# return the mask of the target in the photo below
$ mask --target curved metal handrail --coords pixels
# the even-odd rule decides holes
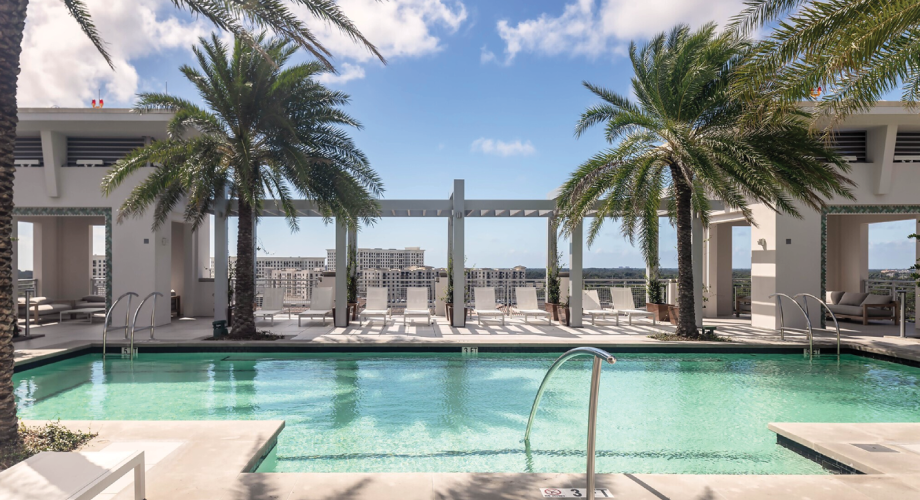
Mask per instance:
[[[109,327],[111,315],[115,308],[123,298],[128,297],[125,324],[123,327],[114,327],[117,328],[123,328],[125,332],[125,337],[127,340],[128,334],[128,329],[130,325],[129,321],[131,309],[131,297],[138,297],[138,294],[131,292],[126,292],[117,298],[107,311],[103,325],[103,358],[105,358],[107,341],[107,332]]]
[[[825,302],[821,300],[816,296],[806,293],[800,293],[794,296],[796,300],[800,296],[804,297],[805,311],[808,315],[808,299],[809,297],[814,299],[829,313],[835,324],[837,339],[837,355],[840,356],[841,346],[840,330],[838,321],[835,315]]]
[[[589,414],[587,448],[587,500],[595,499],[595,455],[596,421],[601,368],[602,360],[614,365],[616,359],[606,351],[591,347],[577,347],[566,352],[556,359],[545,375],[536,395],[530,414],[525,434],[525,446],[529,446],[529,438],[534,418],[547,383],[562,364],[574,357],[582,355],[590,355],[594,357],[592,369],[591,389],[589,404]]]
[[[777,306],[780,314],[781,327],[780,325],[781,340],[784,340],[784,318],[781,299],[783,297],[790,299],[802,313],[805,318],[808,329],[809,351],[809,357],[813,352],[813,334],[812,325],[809,316],[795,298],[783,293],[776,293],[769,296],[770,299],[776,297]]]
[[[150,339],[154,341],[155,320],[155,316],[157,300],[157,296],[161,297],[164,295],[159,292],[152,292],[145,297],[139,305],[135,312],[131,325],[130,344],[130,349],[129,353],[133,358],[134,348],[134,335],[137,330],[136,325],[137,317],[147,300],[153,297],[153,306],[151,310],[151,317],[149,326],[139,329],[142,331],[148,329],[150,330]]]

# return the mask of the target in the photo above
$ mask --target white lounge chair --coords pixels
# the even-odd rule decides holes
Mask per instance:
[[[428,298],[429,288],[415,287],[411,287],[407,289],[407,295],[406,308],[404,314],[404,325],[406,325],[408,317],[425,317],[428,325],[430,325],[432,320],[431,310],[429,306]]]
[[[5,499],[34,500],[65,499],[78,500],[89,500],[97,497],[102,492],[130,471],[134,471],[134,500],[143,500],[145,496],[145,468],[143,451],[103,452],[42,452],[0,473],[0,498]]]
[[[631,325],[633,316],[651,318],[653,324],[657,324],[656,318],[654,313],[649,311],[636,308],[634,301],[632,290],[624,287],[611,287],[610,290],[614,309],[620,314],[627,316]]]
[[[386,325],[386,320],[391,317],[391,310],[388,306],[388,289],[385,287],[367,287],[367,293],[366,308],[359,313],[359,325],[363,325],[363,319],[367,317],[382,317],[384,321],[384,325]]]
[[[314,287],[312,293],[311,300],[309,309],[302,312],[298,313],[298,326],[301,326],[301,321],[303,317],[313,318],[320,315],[324,326],[326,316],[332,317],[334,300],[333,297],[333,289],[330,287]]]
[[[477,316],[477,320],[480,325],[484,316],[488,318],[498,316],[503,326],[505,317],[504,313],[498,309],[498,305],[495,299],[495,289],[492,287],[477,287],[473,289],[475,302],[474,307],[474,312]]]
[[[614,315],[617,319],[617,326],[618,322],[617,311],[610,309],[605,309],[601,306],[597,291],[598,290],[584,290],[583,293],[582,302],[583,315],[591,315],[592,325],[596,325],[596,319],[599,315],[604,320],[606,320],[607,315]]]
[[[528,316],[546,317],[550,326],[552,323],[552,316],[548,311],[539,309],[535,287],[516,287],[515,291],[517,306],[517,311],[524,316],[524,323],[527,323]]]
[[[268,316],[271,320],[271,324],[273,325],[274,316],[277,315],[283,314],[284,305],[283,302],[285,290],[281,288],[268,288],[263,290],[262,295],[262,308],[254,312],[255,317],[262,317],[263,321]]]

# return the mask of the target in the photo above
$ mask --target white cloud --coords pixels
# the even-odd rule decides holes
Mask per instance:
[[[337,74],[329,73],[325,73],[316,78],[317,80],[324,84],[343,84],[354,79],[360,79],[365,77],[365,71],[363,67],[347,63],[342,63],[337,68],[338,72]]]
[[[495,54],[484,46],[481,50],[481,57],[480,59],[482,64],[485,64],[493,62],[497,62],[497,58]]]
[[[86,4],[102,37],[107,43],[116,68],[113,72],[69,15],[60,0],[31,0],[28,7],[21,59],[22,69],[19,79],[18,98],[20,106],[87,106],[101,87],[103,98],[111,104],[128,105],[132,103],[139,84],[137,71],[134,64],[137,59],[177,48],[189,48],[197,42],[197,38],[211,31],[210,27],[200,20],[192,21],[181,20],[173,15],[177,11],[169,0],[87,0]]]
[[[367,39],[376,45],[386,59],[420,57],[440,51],[444,46],[434,31],[439,28],[450,34],[456,33],[468,16],[465,5],[459,1],[441,0],[391,0],[387,1],[367,0],[341,0],[336,3]],[[322,43],[334,55],[333,64],[340,67],[342,60],[358,63],[371,63],[376,57],[364,48],[326,23],[312,18],[304,6],[296,10]]]
[[[521,21],[514,24],[504,19],[497,23],[497,30],[505,45],[505,64],[509,63],[521,52],[549,55],[563,54],[592,57],[608,54],[624,55],[626,43],[637,38],[646,38],[670,28],[679,23],[685,23],[695,27],[713,19],[721,25],[742,9],[742,0],[602,0],[598,3],[593,0],[578,0],[566,5],[562,14],[555,17],[543,12],[538,18]]]
[[[485,138],[478,138],[471,145],[471,151],[500,156],[504,157],[520,155],[525,156],[533,154],[536,150],[529,140],[522,143],[519,139],[512,142],[507,142]]]

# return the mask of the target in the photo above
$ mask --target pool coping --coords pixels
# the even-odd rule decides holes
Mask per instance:
[[[225,352],[248,352],[259,353],[280,352],[303,353],[388,353],[401,352],[424,353],[457,353],[464,347],[476,347],[479,353],[562,353],[574,347],[571,343],[492,342],[472,345],[468,344],[402,342],[372,343],[348,343],[269,341],[213,341],[193,340],[189,341],[151,341],[135,343],[135,348],[142,352],[170,353]],[[639,343],[632,344],[619,342],[611,343],[596,341],[582,344],[603,348],[614,354],[620,353],[703,354],[805,354],[808,343],[800,342],[759,344],[738,342],[663,342],[659,344]],[[14,374],[70,358],[102,351],[102,342],[92,341],[78,343],[69,347],[28,350],[27,354],[14,361]],[[920,358],[891,349],[841,341],[841,354],[851,354],[920,368]],[[823,350],[823,356],[836,355],[836,343],[815,340],[815,348]],[[106,354],[120,355],[123,348],[129,347],[129,343],[124,341],[113,341],[107,343]]]
[[[175,500],[207,498],[211,500],[250,498],[272,498],[288,500],[347,498],[354,500],[439,500],[447,498],[465,500],[507,500],[525,498],[541,499],[540,488],[573,488],[585,486],[584,474],[568,473],[247,473],[273,443],[285,422],[280,421],[63,421],[64,426],[83,429],[90,428],[100,433],[85,449],[98,450],[111,443],[132,442],[140,448],[163,440],[182,441],[182,445],[147,470],[147,497]],[[715,475],[653,474],[598,474],[596,487],[609,489],[618,498],[641,500],[679,499],[752,500],[787,498],[808,498],[812,500],[851,500],[920,498],[920,474],[914,472],[907,474],[885,473],[851,475]],[[808,441],[808,432],[820,432],[828,425],[850,425],[853,433],[861,434],[860,426],[876,426],[880,424],[778,424],[769,424],[800,441]],[[130,484],[111,498],[119,500],[134,498]]]

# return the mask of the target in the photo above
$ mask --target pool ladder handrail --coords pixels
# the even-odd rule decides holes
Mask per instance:
[[[107,311],[103,325],[103,344],[102,348],[103,356],[105,358],[107,342],[107,333],[108,331],[112,313],[117,305],[126,297],[128,297],[125,321],[125,325],[111,328],[124,330],[126,340],[129,334],[129,329],[131,325],[129,321],[131,310],[131,297],[138,297],[138,294],[133,292],[126,292],[117,298],[112,304]]]
[[[556,359],[545,375],[538,389],[529,417],[525,433],[525,446],[529,446],[529,439],[534,418],[547,383],[553,375],[565,362],[574,357],[582,355],[589,355],[594,356],[592,370],[591,387],[589,403],[589,414],[587,448],[587,466],[586,470],[587,480],[587,500],[595,500],[595,459],[596,425],[598,398],[602,360],[614,365],[616,359],[606,351],[591,347],[577,347],[566,352]]]
[[[156,311],[157,297],[161,297],[164,295],[159,292],[152,292],[144,298],[135,311],[134,316],[131,322],[130,347],[129,353],[133,358],[135,332],[139,331],[150,330],[150,340],[154,340],[155,330],[155,315]],[[153,305],[151,311],[150,323],[148,327],[136,328],[137,317],[144,305],[153,296]]]
[[[795,296],[796,301],[801,296],[805,305],[806,316],[808,313],[808,297],[812,298],[815,300],[829,313],[835,324],[837,343],[837,356],[840,357],[841,345],[841,341],[839,324],[834,312],[830,309],[826,303],[814,295],[806,293],[800,293]]]
[[[785,297],[791,300],[802,313],[806,321],[807,327],[807,332],[809,343],[809,355],[811,356],[814,351],[813,348],[813,335],[812,324],[807,313],[798,302],[795,298],[783,293],[770,294],[769,298],[776,298],[776,305],[779,312],[780,322],[780,329],[781,341],[784,341],[784,335],[785,331],[783,310],[782,305],[781,298]]]

